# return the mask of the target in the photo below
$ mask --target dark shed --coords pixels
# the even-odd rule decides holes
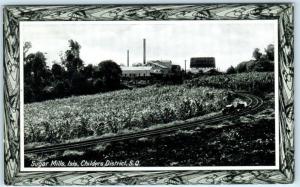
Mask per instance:
[[[215,58],[213,57],[193,57],[192,59],[191,57],[190,64],[190,68],[215,68]]]

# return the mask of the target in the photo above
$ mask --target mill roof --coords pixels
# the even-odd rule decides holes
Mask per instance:
[[[172,61],[170,60],[154,60],[146,62],[149,64],[153,64],[162,68],[170,68],[172,65]]]

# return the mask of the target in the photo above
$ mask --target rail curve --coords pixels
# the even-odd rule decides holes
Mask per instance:
[[[232,119],[243,115],[257,112],[261,107],[263,105],[263,101],[260,97],[245,93],[238,93],[239,97],[244,98],[249,104],[247,108],[243,110],[238,113],[232,114],[228,114],[224,115],[222,114],[192,122],[187,122],[183,124],[179,124],[161,128],[149,130],[140,131],[132,133],[122,134],[110,137],[102,137],[89,140],[86,140],[78,142],[65,143],[54,145],[46,146],[42,147],[30,148],[24,150],[25,154],[37,154],[53,152],[79,148],[94,146],[100,143],[106,143],[119,141],[138,138],[156,135],[164,134],[176,131],[180,129],[186,129],[202,125],[208,125],[212,124],[226,120]]]

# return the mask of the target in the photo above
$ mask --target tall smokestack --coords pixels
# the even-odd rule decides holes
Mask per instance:
[[[129,67],[129,50],[127,50],[127,67]]]
[[[146,64],[146,40],[144,37],[143,42],[143,64]]]

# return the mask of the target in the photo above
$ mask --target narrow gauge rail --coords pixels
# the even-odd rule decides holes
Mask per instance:
[[[254,113],[260,109],[263,104],[263,100],[259,97],[250,94],[244,93],[238,93],[239,96],[244,99],[249,103],[248,107],[238,113],[230,114],[223,115],[223,114],[218,115],[211,118],[208,118],[197,121],[191,122],[155,129],[135,132],[134,133],[122,134],[110,137],[102,137],[89,140],[83,140],[85,141],[66,143],[60,144],[41,147],[31,148],[24,150],[25,154],[40,154],[59,151],[62,151],[70,149],[82,148],[87,147],[94,146],[100,143],[106,143],[138,138],[157,135],[169,133],[179,130],[184,129],[192,128],[197,126],[206,125],[211,125],[225,120],[232,119],[245,114]]]

